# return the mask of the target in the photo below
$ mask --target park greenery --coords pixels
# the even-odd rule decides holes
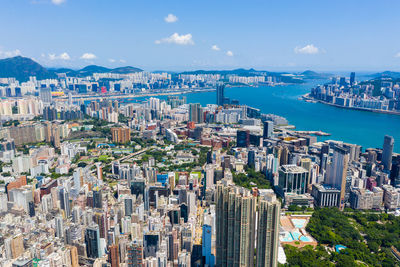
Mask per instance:
[[[271,187],[270,181],[267,179],[265,174],[264,173],[255,171],[254,169],[249,167],[245,167],[245,172],[247,173],[233,173],[233,180],[235,184],[246,188],[251,189],[252,187],[256,187],[260,189],[270,189]]]
[[[310,245],[300,249],[287,245],[285,246],[285,250],[288,266],[376,266],[396,266],[397,263],[391,252],[391,246],[400,249],[400,218],[384,213],[375,213],[355,211],[350,211],[342,212],[335,208],[324,208],[315,210],[306,228],[306,230],[320,243],[314,250]],[[346,247],[338,253],[333,250],[336,245],[342,245]]]

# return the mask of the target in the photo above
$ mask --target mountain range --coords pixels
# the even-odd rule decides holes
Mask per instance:
[[[329,78],[333,76],[333,74],[327,73],[318,73],[314,71],[308,70],[305,71],[298,74],[302,76],[306,79],[325,79]]]
[[[112,68],[108,68],[100,66],[93,65],[87,66],[81,69],[77,70],[66,68],[46,68],[41,65],[33,60],[29,58],[20,56],[10,58],[2,59],[0,61],[0,78],[15,77],[18,81],[23,82],[28,81],[30,76],[36,76],[38,80],[43,79],[47,79],[58,78],[57,74],[65,73],[70,76],[79,77],[84,77],[89,76],[94,74],[92,73],[116,73],[123,74],[139,72],[143,71],[141,69],[129,66],[124,67]]]
[[[53,69],[52,71],[59,74],[61,73],[65,73],[69,76],[80,77],[84,77],[93,75],[93,73],[109,73],[126,74],[131,73],[142,72],[143,70],[138,68],[129,66],[123,67],[113,68],[113,69],[95,65],[89,65],[79,70],[75,70],[66,68]]]
[[[90,65],[78,70],[67,68],[46,68],[29,58],[20,56],[10,58],[2,59],[0,61],[0,78],[15,77],[18,81],[23,82],[28,81],[30,76],[36,76],[38,80],[43,79],[57,78],[59,74],[65,73],[67,76],[80,77],[92,76],[95,73],[113,73],[124,74],[144,71],[142,69],[130,66],[114,68],[110,68],[94,65]],[[319,73],[309,70],[299,73],[277,72],[273,72],[258,70],[252,68],[248,69],[238,68],[240,69],[226,70],[203,70],[187,71],[179,73],[174,73],[175,75],[182,74],[212,74],[229,75],[227,74],[242,76],[266,75],[268,76],[279,77],[280,81],[290,83],[300,83],[304,82],[303,79],[320,79],[332,76],[331,74]]]
[[[18,56],[16,57],[8,58],[0,60],[0,77],[3,78],[13,77],[22,82],[29,80],[29,76],[35,76],[39,79],[57,78],[57,75],[53,72],[45,68],[36,62],[29,58]]]
[[[400,77],[400,72],[386,71],[382,72],[381,72],[368,75],[368,76],[376,79],[377,78],[388,78],[399,79]]]

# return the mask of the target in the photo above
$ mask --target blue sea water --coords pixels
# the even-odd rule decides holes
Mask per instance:
[[[400,153],[400,116],[339,108],[319,103],[310,103],[297,99],[301,96],[309,92],[311,88],[317,84],[321,84],[326,81],[313,81],[303,84],[261,87],[234,87],[225,89],[225,96],[230,98],[239,100],[241,104],[245,104],[259,109],[264,113],[271,113],[285,117],[289,122],[289,124],[295,125],[297,130],[319,130],[332,134],[328,137],[319,137],[319,140],[330,139],[361,145],[363,149],[372,147],[375,148],[382,148],[384,135],[390,135],[394,137],[395,141],[395,152]],[[185,95],[188,103],[200,103],[204,105],[216,102],[216,92],[205,92],[203,93],[191,93]],[[160,97],[164,99],[167,97]]]

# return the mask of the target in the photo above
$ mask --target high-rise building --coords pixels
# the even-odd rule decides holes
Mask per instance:
[[[272,136],[274,123],[271,121],[264,121],[263,138],[270,138]]]
[[[5,240],[6,251],[8,246],[11,253],[11,258],[17,258],[22,255],[24,251],[23,238],[22,234],[18,234],[18,235],[9,238]]]
[[[340,190],[336,188],[331,187],[319,184],[313,184],[312,187],[312,191],[311,193],[314,198],[314,205],[318,207],[338,207],[339,205],[340,194]]]
[[[130,141],[130,128],[124,127],[113,127],[115,128],[111,128],[112,139],[114,143],[126,143]]]
[[[141,243],[134,241],[132,243],[128,244],[127,249],[127,263],[128,267],[131,267],[142,266],[143,262],[143,246]]]
[[[51,132],[51,142],[54,147],[59,148],[60,146],[60,129],[58,125],[52,125]]]
[[[248,130],[237,130],[237,147],[248,147],[250,144],[250,131]]]
[[[171,106],[172,109],[180,106],[186,103],[186,97],[184,97],[180,98],[179,96],[168,96],[167,99],[167,104]]]
[[[204,186],[205,184],[205,189],[209,189],[213,186],[214,182],[214,166],[211,164],[207,164],[205,167],[205,181]]]
[[[130,197],[126,197],[124,200],[125,216],[131,216],[133,212],[133,199]]]
[[[224,91],[225,85],[222,83],[221,83],[217,85],[216,92],[217,99],[216,100],[216,104],[219,106],[223,106],[224,104],[224,99],[225,101],[224,95]]]
[[[248,165],[247,163],[248,167],[249,167],[254,169],[255,167],[255,157],[256,155],[255,150],[249,150],[248,153]]]
[[[93,190],[93,206],[94,208],[98,208],[101,209],[102,207],[102,192],[99,187],[98,187]]]
[[[353,86],[355,82],[355,72],[351,72],[350,77],[350,86]]]
[[[257,240],[256,247],[257,248],[256,255],[256,267],[276,267],[277,265],[279,241],[280,212],[280,202],[276,200],[275,195],[271,197],[265,195],[261,195],[258,206]]]
[[[55,233],[56,237],[60,238],[61,239],[62,239],[64,235],[64,231],[63,218],[61,216],[57,216],[56,218],[55,216],[55,228],[56,232]]]
[[[87,256],[89,258],[97,258],[101,257],[100,244],[100,239],[99,226],[94,224],[95,225],[89,226],[87,227],[85,233],[85,240]]]
[[[189,106],[189,121],[196,123],[203,123],[204,121],[203,110],[200,104],[198,103],[190,103]]]
[[[31,201],[28,203],[29,211],[29,215],[30,217],[34,217],[35,215],[35,205],[33,201]]]
[[[251,192],[243,188],[224,184],[228,181],[224,181],[217,185],[217,194],[216,199],[217,203],[216,210],[216,266],[254,266],[255,225],[256,211],[256,198],[249,193]]]
[[[119,249],[118,245],[114,244],[110,246],[109,247],[109,254],[108,252],[109,259],[110,264],[111,262],[111,267],[119,267]]]
[[[341,86],[346,87],[347,85],[346,78],[344,77],[340,77],[339,84]]]
[[[303,194],[307,192],[308,178],[309,172],[302,167],[295,165],[284,165],[279,168],[279,177],[277,190],[279,194],[283,197],[285,197],[285,193],[290,193]]]
[[[202,255],[205,259],[205,264],[206,264],[211,267],[214,267],[214,257],[211,252],[212,246],[212,228],[210,225],[204,224],[202,230]]]
[[[72,267],[78,267],[79,265],[78,253],[77,248],[76,246],[68,246],[69,250],[70,250],[71,266]]]
[[[70,215],[70,209],[69,194],[65,187],[60,187],[59,191],[59,195],[60,205],[61,209],[63,210],[66,218],[68,218]]]
[[[394,138],[390,136],[386,135],[385,134],[384,140],[382,156],[382,162],[385,171],[390,171],[392,166],[392,158],[394,143]]]
[[[40,98],[44,104],[45,103],[50,104],[52,101],[51,88],[40,88],[39,94]]]
[[[99,180],[103,180],[103,173],[102,166],[101,162],[97,162],[96,165],[97,175],[97,179]]]
[[[395,160],[393,161],[391,170],[390,177],[391,185],[395,187],[400,187],[400,156],[397,156]]]
[[[68,94],[68,105],[71,106],[73,105],[72,94],[70,91]]]
[[[346,183],[346,179],[349,160],[349,153],[347,149],[337,146],[334,149],[333,156],[331,162],[327,167],[327,172],[326,177],[325,184],[338,189],[341,191],[340,196],[339,208],[344,209]]]

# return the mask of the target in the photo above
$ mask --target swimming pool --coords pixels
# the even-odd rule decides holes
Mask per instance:
[[[308,237],[303,235],[303,236],[300,237],[300,241],[307,242],[311,242],[311,239]]]
[[[281,241],[284,242],[290,242],[294,241],[292,236],[289,232],[285,232],[285,234],[282,238],[281,236]]]
[[[293,240],[298,241],[300,236],[301,236],[301,233],[297,232],[291,232],[291,234],[293,238]]]
[[[293,224],[296,228],[304,228],[305,225],[307,221],[305,220],[307,219],[291,219],[291,220]]]

